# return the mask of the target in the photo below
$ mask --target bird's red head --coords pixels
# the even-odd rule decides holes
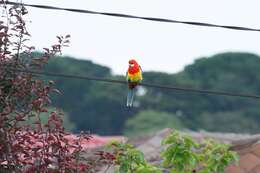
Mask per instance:
[[[139,72],[140,68],[139,70],[139,65],[136,60],[132,59],[130,60],[129,61],[129,65],[128,72],[131,74],[138,72]]]
[[[130,61],[129,59],[129,64],[138,64],[136,60],[132,59]]]

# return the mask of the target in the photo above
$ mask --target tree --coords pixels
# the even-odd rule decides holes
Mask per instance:
[[[51,57],[61,52],[61,48],[67,45],[68,41],[69,35],[64,37],[58,36],[58,43],[49,48],[45,48],[45,53],[38,57],[33,57],[34,47],[26,45],[30,35],[26,29],[26,24],[23,17],[28,13],[23,5],[15,5],[9,8],[5,4],[6,1],[1,1],[4,5],[0,7],[6,16],[1,17],[0,28],[0,172],[46,173],[49,172],[91,172],[96,165],[89,161],[83,160],[79,157],[83,149],[81,146],[83,138],[85,141],[90,139],[90,135],[80,134],[74,143],[70,143],[66,137],[69,133],[65,132],[62,123],[61,117],[63,113],[56,109],[48,109],[51,105],[50,93],[60,93],[55,89],[53,81],[45,81],[40,79],[34,74],[27,70],[41,70]],[[48,120],[45,122],[41,120],[44,116]],[[23,123],[33,119],[33,123]]]
[[[139,105],[145,109],[150,108],[163,111],[172,112],[180,111],[184,114],[180,118],[186,127],[195,130],[201,129],[219,131],[229,130],[235,132],[234,129],[239,129],[241,125],[249,124],[253,122],[259,123],[259,113],[257,109],[260,105],[258,101],[251,99],[224,96],[208,95],[203,95],[184,92],[163,90],[152,88],[147,88],[147,94],[142,97]],[[256,55],[248,53],[225,53],[221,54],[218,54],[211,57],[201,58],[195,61],[193,64],[186,66],[184,70],[176,74],[165,74],[153,72],[154,73],[146,72],[144,75],[144,81],[146,82],[167,85],[179,86],[189,88],[194,88],[210,90],[220,90],[238,93],[248,93],[255,94],[260,93],[260,73],[258,69],[260,65],[260,58]],[[219,112],[228,112],[225,115],[233,117],[234,118],[227,118],[225,124],[221,123],[221,119],[224,116],[219,116]],[[255,126],[250,126],[247,132],[255,133],[259,132],[260,128],[256,128]],[[203,122],[204,118],[213,122],[211,127]],[[232,124],[233,128],[229,128],[229,124]],[[237,120],[233,120],[237,115]]]
[[[201,120],[200,124],[206,129],[209,131],[227,132],[240,133],[248,133],[253,132],[257,133],[259,130],[259,126],[258,122],[253,119],[252,117],[250,118],[247,117],[247,113],[243,111],[234,111],[232,112],[214,112],[216,113],[203,112],[201,116]],[[226,128],[224,130],[222,127],[218,127],[220,126],[220,125]]]
[[[76,132],[83,130],[104,135],[118,134],[122,131],[124,122],[127,116],[124,110],[126,90],[125,85],[115,85],[93,81],[73,79],[67,79],[55,77],[46,77],[45,79],[55,80],[57,88],[61,91],[61,95],[54,95],[53,100],[54,105],[61,108],[68,113],[69,117],[76,125]],[[48,72],[74,74],[84,76],[90,76],[106,78],[119,79],[118,77],[112,75],[109,68],[95,64],[90,61],[74,59],[69,57],[58,57],[53,59],[45,66],[45,70]]]
[[[139,106],[131,110],[126,109],[125,105],[126,91],[127,85],[121,85],[73,79],[66,79],[62,78],[48,77],[48,79],[54,80],[63,95],[54,95],[53,104],[67,112],[70,118],[76,125],[76,131],[88,130],[94,133],[109,135],[122,134],[124,130],[124,125],[127,120],[139,112],[149,109],[161,112],[167,112],[174,115],[178,111],[183,115],[177,118],[181,121],[184,127],[194,130],[203,129],[217,131],[224,131],[228,129],[233,132],[241,126],[253,122],[260,123],[258,107],[259,109],[260,103],[251,99],[211,95],[204,95],[179,91],[172,91],[155,88],[151,88],[145,87],[145,94],[135,98]],[[144,82],[148,83],[201,89],[218,90],[241,93],[250,93],[255,94],[260,93],[260,72],[257,70],[260,65],[260,59],[257,55],[246,53],[223,53],[210,57],[197,59],[193,64],[186,66],[184,70],[176,74],[171,74],[159,72],[144,72]],[[44,69],[49,72],[63,73],[102,77],[104,78],[124,80],[124,76],[114,76],[109,68],[88,61],[75,59],[66,57],[59,57],[52,60]],[[225,126],[221,122],[220,112],[226,113],[233,118],[227,119]],[[246,129],[251,133],[259,132],[260,127],[251,126]],[[204,118],[209,122],[214,122],[210,126],[205,123]],[[228,124],[233,124],[231,130]],[[237,120],[233,121],[236,116],[238,116]],[[81,100],[77,103],[75,100]],[[73,63],[73,67],[69,66]]]

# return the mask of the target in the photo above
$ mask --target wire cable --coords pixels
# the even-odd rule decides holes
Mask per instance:
[[[173,90],[187,92],[202,94],[219,95],[224,96],[239,97],[243,98],[260,99],[260,95],[249,94],[241,93],[233,93],[224,91],[210,90],[199,89],[189,88],[180,87],[164,85],[156,84],[152,84],[141,82],[139,85],[143,86],[148,87],[163,89]],[[4,69],[13,71],[18,72],[28,73],[42,75],[56,77],[68,78],[75,79],[88,80],[104,82],[110,83],[127,84],[127,81],[118,80],[103,78],[99,77],[87,76],[83,76],[67,74],[56,73],[48,72],[35,71],[35,70],[20,69],[5,67],[1,67]]]
[[[66,8],[52,6],[46,5],[39,5],[23,3],[24,6],[26,6],[44,9],[56,10],[60,10],[73,12],[82,13],[93,14],[111,16],[115,17],[128,18],[139,19],[153,21],[158,22],[177,23],[182,24],[199,26],[208,27],[212,27],[230,29],[234,30],[247,31],[255,31],[260,32],[260,29],[256,28],[252,28],[240,26],[219,25],[217,24],[216,24],[200,22],[184,21],[169,19],[162,18],[148,17],[131,15],[119,13],[102,12],[87,10],[80,9]],[[13,2],[7,1],[8,2],[4,2],[5,4],[12,5],[20,5],[20,3]],[[2,2],[1,0],[0,4],[3,4],[3,0]]]

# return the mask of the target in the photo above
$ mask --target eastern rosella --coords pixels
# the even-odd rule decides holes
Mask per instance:
[[[140,66],[135,60],[131,59],[130,61],[129,59],[129,65],[126,77],[127,78],[128,86],[127,102],[127,106],[131,107],[133,104],[134,97],[136,86],[141,82],[142,78],[142,71]]]

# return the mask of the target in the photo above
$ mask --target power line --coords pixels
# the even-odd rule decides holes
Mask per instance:
[[[233,93],[224,91],[210,90],[198,89],[190,88],[178,87],[165,85],[155,84],[151,84],[142,82],[140,85],[143,86],[155,88],[165,89],[172,90],[187,92],[202,94],[218,95],[225,96],[238,97],[256,99],[260,99],[260,95],[249,94],[241,93]],[[45,72],[30,70],[12,68],[6,67],[1,67],[4,69],[13,71],[20,72],[35,74],[49,76],[56,77],[69,78],[73,79],[90,80],[104,82],[110,83],[127,84],[127,81],[118,80],[102,78],[100,77],[87,76],[83,76],[67,74],[55,73],[49,72]]]
[[[256,28],[252,28],[240,26],[219,25],[217,24],[207,23],[201,22],[183,21],[171,19],[160,18],[150,17],[138,16],[125,14],[119,13],[102,12],[87,10],[81,9],[65,8],[52,6],[44,5],[39,5],[23,3],[24,6],[26,6],[44,9],[57,10],[61,10],[73,12],[82,13],[93,14],[109,16],[125,18],[129,18],[147,20],[151,21],[160,22],[175,23],[191,25],[207,27],[213,27],[229,29],[235,30],[248,31],[255,31],[260,32],[260,29]],[[11,5],[20,5],[20,3],[13,2],[7,1],[9,2],[2,2],[1,0],[0,4],[4,4],[3,3]]]

